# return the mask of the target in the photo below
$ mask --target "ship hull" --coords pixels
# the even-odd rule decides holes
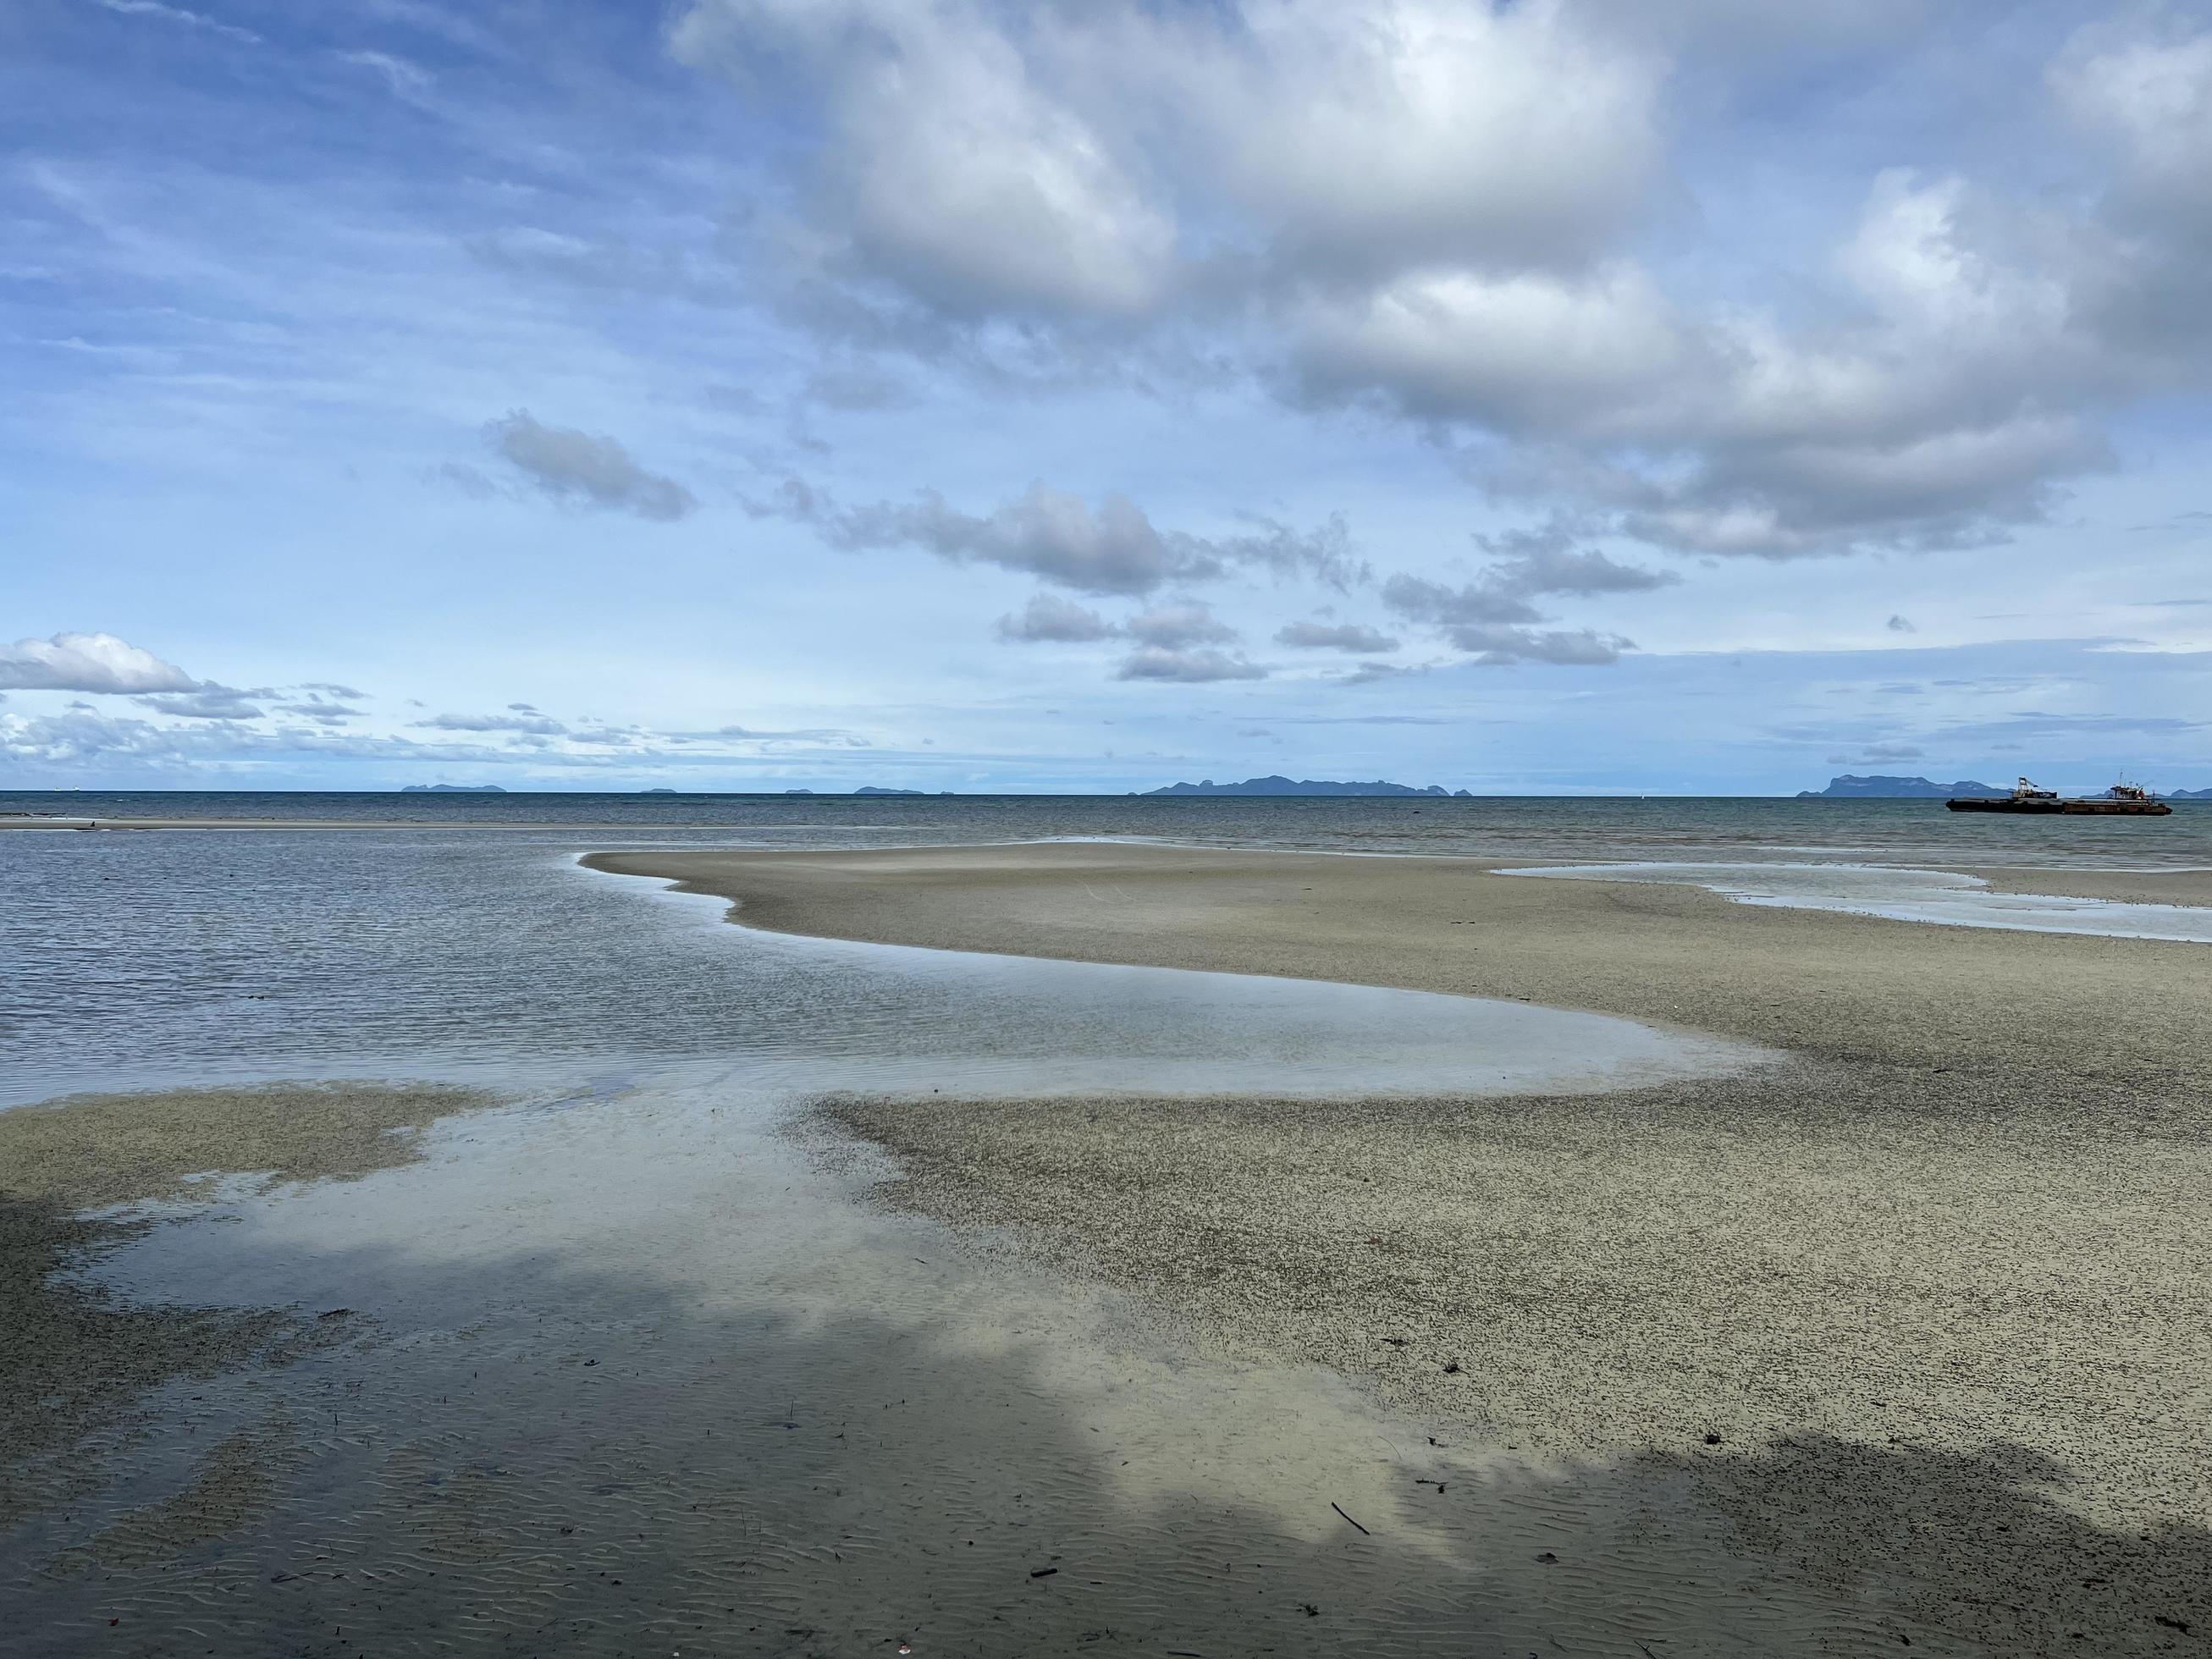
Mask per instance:
[[[2172,807],[2162,802],[2106,801],[2081,799],[2059,800],[2017,800],[2014,799],[1952,799],[1946,802],[1950,811],[2036,815],[2169,816]]]

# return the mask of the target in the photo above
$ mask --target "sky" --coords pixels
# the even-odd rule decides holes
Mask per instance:
[[[1793,793],[1844,772],[2200,788],[2212,784],[2212,6],[1871,0],[9,0],[0,37],[0,788],[915,788],[1112,793],[1204,777],[1382,778],[1487,793]]]

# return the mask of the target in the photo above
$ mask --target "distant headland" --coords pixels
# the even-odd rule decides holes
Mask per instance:
[[[2008,790],[1971,780],[1944,783],[1917,776],[1859,775],[1845,775],[1834,777],[1825,789],[1799,791],[1798,799],[1853,799],[1900,798],[1908,799],[2000,798],[2011,793]]]
[[[1473,798],[1468,790],[1448,791],[1437,784],[1421,787],[1387,781],[1297,781],[1278,775],[1246,779],[1243,782],[1217,783],[1208,778],[1198,783],[1180,782],[1140,793],[1154,796],[1286,796]]]
[[[400,793],[503,793],[507,792],[500,786],[489,784],[473,786],[462,786],[441,783],[428,785],[420,784],[404,786]]]

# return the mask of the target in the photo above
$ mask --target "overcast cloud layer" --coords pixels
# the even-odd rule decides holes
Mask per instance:
[[[1505,789],[1796,789],[1838,770],[2136,772],[2168,787],[2212,785],[2200,713],[2211,708],[2212,26],[2206,5],[1632,4],[1626,0],[683,0],[683,3],[28,0],[0,85],[14,118],[0,191],[7,547],[1,582],[0,784],[817,787],[1123,787],[1275,769]]]

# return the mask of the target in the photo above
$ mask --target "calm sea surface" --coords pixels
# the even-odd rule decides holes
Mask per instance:
[[[99,817],[150,817],[398,821],[430,829],[488,825],[622,829],[639,838],[743,845],[835,848],[1023,841],[1054,837],[1125,837],[1222,846],[1465,856],[1541,862],[1670,860],[1747,861],[1816,860],[1944,867],[1970,863],[2073,867],[2191,867],[2212,866],[2212,803],[2182,803],[2165,819],[2066,819],[1949,814],[1940,801],[1661,798],[1310,799],[1048,796],[884,797],[519,793],[484,796],[387,793],[0,792],[0,811]],[[576,845],[614,844],[605,836]]]
[[[527,829],[507,833],[400,830],[0,834],[0,1107],[66,1092],[292,1078],[430,1077],[522,1091],[620,1091],[672,1068],[712,1067],[730,1088],[757,1100],[837,1088],[1038,1093],[1144,1088],[1163,1092],[1458,1092],[1695,1070],[1725,1057],[1620,1021],[1504,1003],[1260,977],[1027,960],[783,936],[728,926],[724,902],[578,867],[578,852],[641,841],[634,833]],[[690,831],[653,839],[730,840],[728,833]]]

